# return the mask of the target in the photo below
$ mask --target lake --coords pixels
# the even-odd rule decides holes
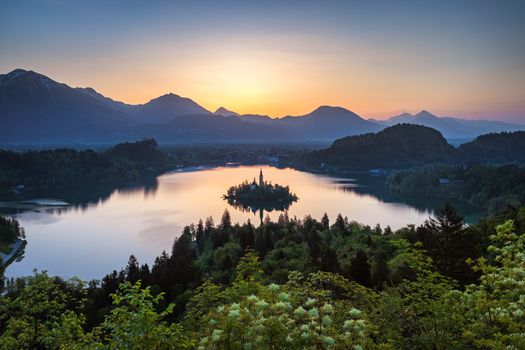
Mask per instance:
[[[141,186],[116,189],[106,186],[100,186],[57,190],[28,194],[23,197],[5,198],[0,201],[0,213],[16,217],[24,228],[28,242],[23,259],[12,264],[7,268],[6,277],[15,277],[31,274],[33,269],[46,270],[51,274],[66,277],[78,276],[84,279],[100,278],[115,269],[119,270],[125,266],[131,253],[141,262],[150,264],[163,250],[170,251],[174,240],[182,231],[184,226],[204,220],[211,215],[218,224],[225,209],[229,210],[233,222],[245,223],[248,219],[255,224],[260,224],[261,212],[242,211],[229,206],[222,196],[230,186],[258,177],[259,169],[263,170],[266,181],[287,186],[300,198],[288,209],[289,216],[301,218],[308,214],[319,220],[326,211],[332,224],[338,213],[358,222],[373,226],[379,223],[383,227],[400,228],[408,224],[421,224],[445,201],[437,199],[407,197],[390,193],[383,187],[384,177],[376,177],[366,174],[330,176],[264,166],[229,167],[190,169],[167,173]],[[484,214],[483,210],[459,203],[452,203],[469,222],[474,222]],[[281,212],[273,211],[261,213],[264,218],[268,214],[275,221]]]

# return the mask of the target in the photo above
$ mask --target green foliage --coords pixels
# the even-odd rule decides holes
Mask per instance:
[[[512,211],[499,218],[491,217],[467,228],[450,207],[445,207],[436,218],[417,228],[409,227],[384,235],[380,227],[371,228],[339,217],[331,227],[310,217],[300,220],[283,215],[277,223],[267,222],[255,229],[251,224],[233,225],[227,217],[216,228],[209,219],[206,225],[188,226],[174,244],[171,255],[164,253],[156,259],[151,271],[131,256],[126,268],[88,286],[76,279],[64,280],[42,273],[9,282],[0,298],[0,349],[351,349],[521,349],[525,347],[525,234],[516,235],[514,226],[524,229],[525,210]],[[445,274],[447,267],[462,260],[453,252],[458,242],[477,246],[465,255],[475,272],[474,280],[464,287]],[[368,270],[370,286],[364,286],[359,269]],[[340,274],[324,269],[338,264]],[[499,225],[506,218],[514,219]]]
[[[517,131],[511,132],[491,133],[479,136],[473,141],[463,144],[459,147],[459,151],[463,160],[470,163],[474,162],[479,163],[495,163],[500,164],[512,162],[519,162],[523,164],[525,161],[525,153],[518,151],[525,149],[525,131]]]
[[[24,230],[20,225],[16,219],[5,217],[0,216],[0,243],[11,243],[17,240],[17,239],[21,239],[25,238]]]
[[[385,129],[380,132],[347,137],[336,140],[328,149],[311,152],[303,157],[301,164],[316,168],[323,164],[321,167],[326,170],[364,170],[376,168],[397,169],[439,163],[448,163],[454,161],[458,152],[450,145],[438,131],[428,127],[409,124],[400,124]]]
[[[397,255],[388,263],[394,280],[401,280],[397,286],[386,290],[381,294],[379,312],[374,320],[380,329],[386,328],[386,332],[382,334],[389,343],[393,344],[396,348],[439,349],[448,349],[453,348],[457,345],[454,339],[457,331],[450,317],[448,305],[443,303],[443,298],[454,286],[453,281],[437,272],[432,263],[432,259],[425,254],[420,243],[413,245],[404,240],[396,240],[391,242],[397,249]]]
[[[505,166],[481,166],[457,167],[444,166],[402,171],[395,173],[388,177],[387,182],[388,188],[393,191],[408,194],[461,200],[471,204],[489,209],[489,213],[502,213],[510,206],[517,208],[525,203],[525,169],[512,165]],[[440,183],[440,179],[446,179],[447,183]]]
[[[6,295],[0,298],[0,343],[0,349],[68,349],[83,338],[83,328],[84,318],[80,313],[85,295],[84,283],[77,279],[64,281],[56,277],[50,277],[43,271],[25,278],[19,282],[21,286],[13,286],[8,290]]]
[[[168,169],[172,163],[168,156],[158,150],[156,142],[152,140],[144,140],[140,142],[119,144],[104,152],[96,152],[92,150],[77,151],[72,149],[61,149],[41,151],[31,151],[20,153],[0,150],[0,192],[7,191],[11,186],[24,185],[28,188],[41,188],[105,183],[118,184],[129,182],[155,176]]]
[[[351,293],[349,282],[338,276],[326,273],[322,276],[313,276],[306,280],[300,275],[295,274],[287,285],[270,284],[266,285],[261,284],[262,272],[260,263],[254,253],[248,253],[240,262],[236,271],[236,277],[231,287],[219,293],[216,286],[208,283],[203,287],[192,301],[194,306],[191,310],[199,310],[201,306],[206,306],[207,313],[196,313],[190,311],[190,315],[200,317],[200,322],[192,322],[199,325],[197,334],[200,339],[199,349],[343,349],[362,346],[368,341],[366,321],[361,317],[361,311],[351,307],[347,300],[343,301],[342,295],[334,296],[333,291],[338,288],[340,293]],[[217,292],[213,298],[211,291]]]
[[[169,324],[162,320],[171,313],[175,305],[171,304],[162,312],[157,312],[155,308],[163,298],[162,294],[153,296],[149,288],[142,289],[139,281],[138,282],[133,285],[129,283],[125,283],[120,286],[118,293],[112,296],[114,307],[99,328],[94,331],[103,340],[92,347],[98,349],[180,349],[186,349],[191,348],[193,342],[185,335],[181,326],[176,323]]]
[[[490,237],[492,244],[487,248],[492,258],[480,257],[474,264],[474,269],[482,273],[478,284],[469,285],[464,292],[456,291],[450,292],[449,297],[455,308],[455,320],[462,325],[462,335],[471,346],[493,349],[525,349],[525,234],[517,235],[514,230],[513,221],[508,221],[497,228],[497,233]]]

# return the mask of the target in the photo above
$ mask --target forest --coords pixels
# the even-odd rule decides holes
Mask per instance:
[[[512,163],[520,165],[525,164],[525,157],[524,152],[516,152],[516,150],[525,149],[525,131],[494,133],[482,135],[470,142],[463,144],[456,148],[449,144],[439,131],[425,126],[408,124],[398,124],[378,132],[346,137],[334,141],[332,145],[326,149],[309,152],[299,155],[296,160],[291,162],[293,166],[309,170],[329,172],[348,171],[358,171],[374,169],[405,169],[424,166],[443,165],[507,164]]]
[[[148,178],[152,178],[172,168],[174,163],[170,157],[159,149],[157,143],[152,138],[142,141],[118,144],[104,151],[98,152],[91,150],[58,149],[52,150],[19,152],[0,150],[0,193],[9,193],[14,186],[22,186],[26,190],[32,189],[107,183],[116,184],[130,183]]]
[[[168,252],[162,252],[151,267],[131,256],[125,269],[112,272],[99,281],[84,281],[50,276],[44,271],[37,271],[31,276],[4,281],[0,298],[0,349],[520,349],[525,348],[525,208],[511,209],[497,216],[490,216],[473,225],[467,225],[451,206],[447,204],[418,228],[412,225],[394,231],[389,227],[369,227],[340,216],[331,224],[326,214],[319,221],[309,216],[300,219],[283,213],[275,223],[268,218],[258,227],[249,223],[233,224],[227,210],[217,224],[211,217],[186,227]]]
[[[510,206],[516,208],[525,205],[525,169],[515,165],[493,166],[475,165],[477,166],[436,166],[395,172],[387,178],[386,185],[390,191],[406,194],[435,197],[459,200],[477,206],[487,208],[489,213],[495,213],[504,211]]]

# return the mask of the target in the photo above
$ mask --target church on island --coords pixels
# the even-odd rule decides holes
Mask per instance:
[[[258,203],[285,203],[289,204],[297,200],[297,196],[290,192],[289,186],[281,186],[277,184],[273,184],[270,182],[265,182],[262,170],[260,170],[258,183],[254,177],[252,182],[245,181],[239,185],[230,187],[227,191],[227,193],[222,197],[232,203],[239,204],[254,205]]]
[[[262,169],[260,170],[259,179],[259,183],[257,183],[254,177],[253,181],[250,186],[250,190],[253,191],[257,189],[258,188],[264,188],[265,186],[265,184]]]

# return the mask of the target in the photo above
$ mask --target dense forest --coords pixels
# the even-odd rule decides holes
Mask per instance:
[[[507,132],[486,134],[478,137],[473,141],[463,144],[458,148],[464,162],[471,163],[508,163],[517,162],[525,165],[525,152],[518,150],[525,150],[525,131],[518,131],[513,133]]]
[[[328,149],[312,152],[304,156],[302,160],[307,166],[317,167],[322,163],[321,168],[326,167],[336,170],[341,169],[364,170],[376,168],[404,168],[435,163],[452,162],[455,157],[455,150],[438,131],[428,127],[409,124],[400,124],[385,129],[380,132],[347,137],[336,140]]]
[[[127,183],[155,176],[169,169],[173,163],[166,153],[159,150],[155,140],[149,139],[133,143],[122,143],[101,152],[90,150],[79,151],[71,149],[60,149],[40,151],[12,152],[12,151],[0,150],[0,193],[10,192],[11,188],[17,186],[24,189],[108,183],[116,184]]]
[[[455,164],[460,165],[485,164],[502,164],[510,163],[525,164],[525,157],[524,152],[516,152],[525,148],[525,132],[520,131],[512,133],[505,132],[483,135],[470,142],[455,148],[447,143],[446,139],[436,130],[425,126],[408,124],[398,124],[379,132],[347,137],[336,140],[329,148],[303,154],[292,164],[300,168],[325,171],[385,169],[403,169],[420,166]]]
[[[400,171],[389,176],[386,183],[389,190],[400,193],[460,200],[476,206],[487,208],[490,214],[504,211],[510,206],[516,208],[525,205],[525,169],[514,165],[498,166],[481,166],[439,166]]]
[[[394,232],[388,227],[369,227],[339,216],[332,225],[326,215],[319,221],[308,216],[303,219],[291,218],[284,212],[275,223],[268,219],[257,228],[249,222],[242,225],[232,224],[228,211],[216,225],[212,218],[187,227],[175,241],[170,253],[162,252],[151,268],[131,256],[124,270],[111,272],[100,281],[83,282],[75,278],[66,280],[40,272],[28,277],[7,281],[0,298],[0,349],[467,349],[520,349],[525,347],[525,254],[525,207],[486,219],[468,227],[449,205],[445,205],[437,214],[418,227],[408,226]]]

